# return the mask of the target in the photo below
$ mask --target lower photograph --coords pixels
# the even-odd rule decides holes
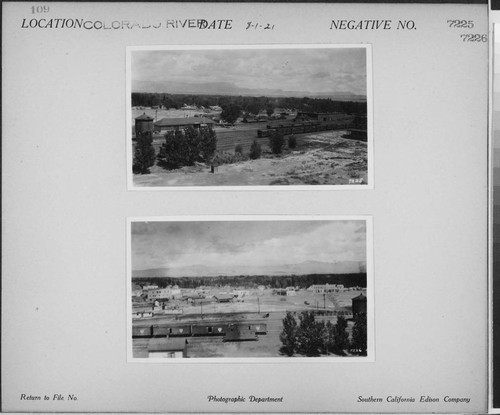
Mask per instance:
[[[371,216],[247,216],[227,216],[128,218],[128,362],[154,362],[225,361],[230,362],[275,361],[374,361],[374,322],[372,224]]]

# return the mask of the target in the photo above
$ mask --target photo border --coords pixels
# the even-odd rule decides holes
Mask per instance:
[[[235,191],[270,191],[293,190],[306,191],[317,190],[321,191],[334,190],[374,190],[374,186],[373,109],[373,68],[372,47],[371,43],[337,44],[333,43],[323,44],[314,43],[309,44],[253,44],[237,45],[233,44],[223,45],[166,45],[126,46],[126,121],[127,191]],[[278,49],[341,49],[345,48],[364,48],[366,53],[366,71],[367,133],[367,184],[347,185],[261,185],[257,186],[249,185],[227,186],[223,185],[215,186],[135,186],[133,180],[134,175],[132,171],[133,158],[131,142],[132,138],[131,100],[132,94],[132,87],[131,56],[134,51],[193,50]]]
[[[126,331],[127,363],[200,364],[226,363],[237,364],[267,364],[271,363],[290,364],[359,363],[375,363],[375,333],[374,278],[373,237],[373,216],[369,215],[197,215],[195,216],[166,216],[144,217],[127,217],[126,223],[127,239],[127,252],[126,293],[127,297],[126,304]],[[294,221],[335,221],[364,220],[366,225],[366,264],[367,284],[366,288],[367,304],[367,356],[347,357],[338,356],[334,357],[258,357],[232,358],[228,357],[206,358],[133,358],[132,321],[132,268],[131,223],[136,222],[173,222],[246,221]]]

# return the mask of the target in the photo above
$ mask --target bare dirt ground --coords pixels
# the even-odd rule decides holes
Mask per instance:
[[[296,150],[287,150],[280,156],[271,155],[268,148],[263,146],[263,157],[257,160],[251,160],[219,166],[214,174],[210,173],[210,167],[201,164],[168,171],[157,166],[151,167],[151,174],[145,175],[134,175],[134,185],[142,187],[185,186],[232,186],[251,185],[255,186],[266,185],[326,185],[367,184],[367,142],[342,138],[346,131],[329,131],[296,135],[298,143]]]

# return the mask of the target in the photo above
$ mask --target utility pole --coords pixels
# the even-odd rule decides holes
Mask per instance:
[[[260,299],[258,296],[258,312],[260,315]]]
[[[324,301],[324,309],[326,309],[326,295],[327,294],[323,293]]]

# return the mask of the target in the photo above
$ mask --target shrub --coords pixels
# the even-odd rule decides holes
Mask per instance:
[[[139,132],[136,137],[136,142],[134,154],[133,167],[133,174],[149,174],[150,172],[149,168],[155,164],[155,152],[154,148],[152,144],[153,140],[152,133],[151,131],[147,131],[143,132]]]
[[[246,159],[243,155],[239,153],[221,152],[217,151],[210,161],[210,164],[214,166],[218,166],[226,164],[231,164],[246,160]]]
[[[238,154],[243,155],[243,148],[241,144],[237,144],[235,147],[235,153],[240,153]]]
[[[273,131],[269,137],[270,147],[273,153],[276,154],[281,154],[284,143],[285,142],[283,134],[277,131]]]
[[[260,144],[255,140],[254,140],[250,148],[249,158],[253,160],[258,159],[261,157],[261,152],[262,152]]]
[[[288,146],[291,150],[292,149],[296,148],[297,144],[297,140],[295,136],[294,135],[290,135],[288,139]]]

